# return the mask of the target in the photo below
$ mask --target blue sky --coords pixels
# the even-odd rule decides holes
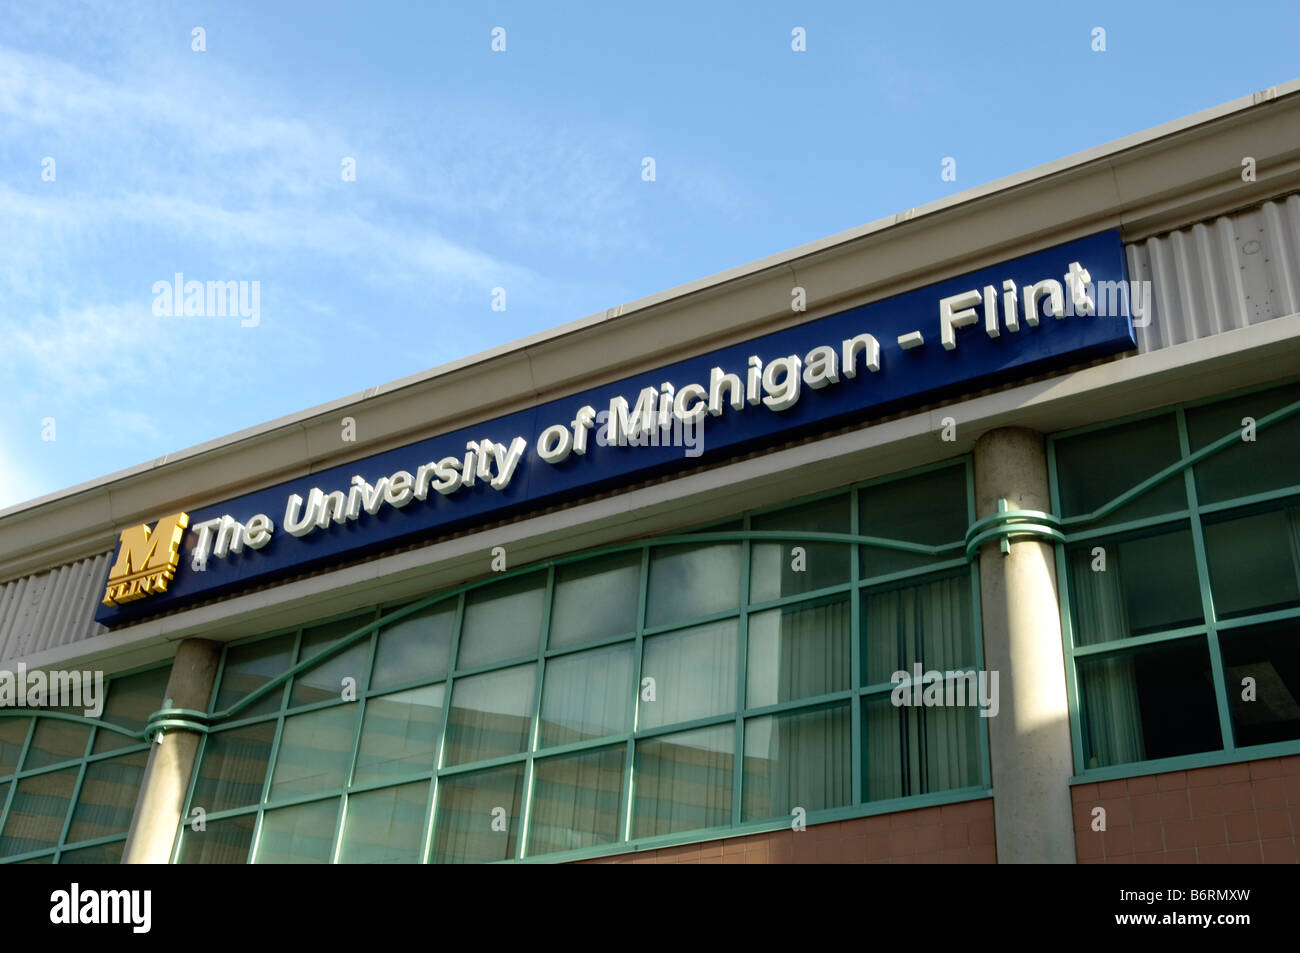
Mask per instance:
[[[1207,108],[1300,75],[1300,4],[1287,2],[1000,4],[995,15],[966,4],[696,3],[115,3],[5,4],[0,48],[0,508],[453,360]],[[155,316],[155,284],[180,272],[186,280],[259,282],[259,323],[245,328],[239,318]],[[943,157],[956,158],[956,182],[940,179]],[[792,28],[805,28],[807,51],[791,51]],[[1092,29],[1106,29],[1106,52],[1092,51]],[[494,287],[506,288],[506,311],[491,310]],[[643,157],[655,158],[656,181],[641,180]],[[505,52],[490,49],[495,26],[505,28]],[[355,158],[356,181],[342,181],[343,158]],[[203,27],[206,50],[193,51],[193,28]]]

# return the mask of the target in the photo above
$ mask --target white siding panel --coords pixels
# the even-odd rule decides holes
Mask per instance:
[[[109,631],[105,627],[94,622],[93,617],[107,574],[111,552],[64,565],[53,570],[13,580],[0,586],[0,661],[27,656],[37,652],[78,642]]]
[[[1130,279],[1152,281],[1154,296],[1149,325],[1137,329],[1139,350],[1144,353],[1300,312],[1300,196],[1294,195],[1248,210],[1127,245]]]

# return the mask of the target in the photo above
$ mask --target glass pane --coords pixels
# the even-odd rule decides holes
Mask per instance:
[[[56,845],[62,832],[79,769],[73,768],[33,776],[18,781],[0,841],[0,858]]]
[[[339,802],[337,798],[331,799],[264,812],[255,862],[261,864],[327,863],[331,861],[334,835]]]
[[[1111,539],[1089,541],[1069,550],[1070,578],[1076,645],[1086,645],[1203,623],[1204,617],[1192,536],[1186,528],[1175,532],[1118,541]],[[1104,549],[1104,560],[1094,551]]]
[[[103,865],[120,864],[125,844],[125,840],[63,852],[59,856],[58,864],[63,865]]]
[[[634,644],[630,642],[608,647],[549,659],[545,667],[539,748],[561,745],[628,731],[633,697]]]
[[[223,731],[215,731],[207,735],[198,775],[190,807],[201,807],[209,814],[258,803],[262,796],[268,762],[277,724],[272,721]]]
[[[532,573],[466,593],[464,617],[457,668],[464,670],[537,653],[544,605],[546,577],[544,573]]]
[[[809,813],[849,804],[852,800],[852,769],[851,719],[849,707],[847,703],[833,707],[748,719],[745,724],[742,820],[755,820],[791,815],[796,807]]]
[[[850,605],[847,596],[832,601],[792,606],[751,614],[749,618],[747,664],[747,707],[757,707],[844,690],[850,687],[851,657],[850,624]]]
[[[975,786],[981,783],[978,740],[983,727],[978,706],[895,706],[889,692],[863,699],[863,742],[865,761],[863,768],[864,800],[870,802]]]
[[[314,794],[343,787],[346,782],[352,754],[358,706],[354,704],[345,704],[287,718],[283,725],[269,797],[271,801]]]
[[[738,623],[732,620],[718,622],[646,638],[643,643],[643,660],[638,725],[642,730],[735,711],[738,686],[737,657]],[[646,678],[654,679],[647,685]]]
[[[1300,620],[1292,619],[1280,623],[1247,629],[1220,631],[1219,638],[1228,690],[1227,694],[1236,743],[1241,747],[1300,739]],[[1253,679],[1254,699],[1243,698],[1247,678]]]
[[[863,592],[862,611],[864,684],[875,685],[891,682],[896,671],[912,673],[915,665],[920,664],[923,670],[953,670],[975,666],[976,659],[970,591],[971,583],[969,573],[963,570],[959,575],[918,583],[909,587]]]
[[[454,635],[457,607],[457,599],[447,599],[383,629],[379,637],[370,685],[373,690],[443,677],[448,669],[452,639]]]
[[[751,577],[749,602],[754,604],[848,582],[851,577],[851,546],[840,543],[818,543],[794,537],[777,542],[751,542]],[[851,534],[850,499],[848,495],[839,495],[807,504],[753,517],[750,530],[834,533]],[[797,560],[793,548],[801,547],[805,552]]]
[[[360,785],[434,770],[437,764],[437,749],[444,698],[444,685],[440,684],[369,698],[367,702],[353,784]]]
[[[1144,480],[1181,459],[1176,420],[1172,413],[1055,441],[1055,458],[1063,517],[1068,517],[1092,512]],[[1177,511],[1187,507],[1184,478],[1180,472],[1123,506],[1106,518],[1086,525],[1089,529]]]
[[[602,638],[635,632],[639,597],[641,551],[634,550],[559,567],[556,571],[551,624],[548,640],[551,648],[567,647]]]
[[[23,770],[29,770],[84,757],[91,730],[87,725],[46,718],[40,718],[37,722],[30,747],[23,765]]]
[[[1229,446],[1194,466],[1200,503],[1213,503],[1297,485],[1300,481],[1300,414],[1256,431],[1254,441],[1236,439]],[[1248,395],[1208,406],[1187,410],[1186,417],[1190,446],[1193,452],[1228,434],[1243,434],[1243,419],[1249,417],[1258,421],[1274,411],[1300,400],[1300,383],[1289,386]]]
[[[327,660],[295,676],[291,697],[291,706],[341,699],[345,678],[351,678],[354,686],[364,686],[371,638],[363,637],[358,642]],[[373,619],[373,614],[364,614],[303,630],[298,662],[308,661],[318,656]]]
[[[968,506],[965,466],[949,467],[862,489],[859,493],[859,534],[866,536],[933,546],[963,541],[968,525]],[[864,579],[924,567],[934,563],[963,557],[964,553],[960,548],[940,556],[931,556],[872,546],[862,546],[860,552],[860,571]]]
[[[0,717],[0,777],[11,775],[17,770],[19,759],[28,734],[32,719],[28,718]]]
[[[633,820],[633,836],[638,838],[669,834],[682,831],[725,826],[731,824],[735,727],[726,725],[661,736],[638,742],[636,747]]]
[[[372,864],[385,863],[420,863],[423,851],[423,831],[428,808],[429,781],[415,783],[350,795],[347,803],[345,824],[339,862]]]
[[[646,625],[651,628],[738,608],[740,591],[741,548],[739,544],[718,543],[710,544],[657,547],[651,551]]]
[[[166,686],[172,669],[168,666],[125,677],[112,679],[108,686],[107,698],[102,715],[103,720],[134,730],[143,730],[150,715],[164,706]],[[98,730],[94,741],[92,753],[108,752],[140,743],[136,740],[110,730]]]
[[[452,705],[447,732],[445,765],[455,765],[524,752],[530,739],[537,666],[532,664],[454,680]]]
[[[148,758],[148,751],[142,751],[119,757],[87,764],[67,839],[69,843],[126,833],[129,829]]]
[[[516,854],[521,815],[524,766],[521,762],[483,771],[444,777],[439,780],[432,863],[483,863],[513,858]]]
[[[1109,655],[1078,659],[1086,765],[1090,768],[1177,756],[1222,748],[1209,656],[1204,638],[1200,636]]]
[[[1215,610],[1218,618],[1228,618],[1256,612],[1267,612],[1300,605],[1300,505],[1218,522],[1205,522],[1204,532]]]
[[[183,832],[179,862],[183,864],[243,864],[247,862],[257,818],[256,812],[232,817],[207,821],[205,831],[195,831],[187,826]]]
[[[541,759],[534,762],[535,772],[528,851],[530,856],[613,843],[619,839],[619,811],[626,745],[618,745],[569,756]]]
[[[295,635],[288,634],[227,649],[224,669],[215,707],[215,711],[223,711],[290,669]],[[234,717],[245,718],[277,711],[281,708],[282,691],[273,691],[252,705],[240,710]]]

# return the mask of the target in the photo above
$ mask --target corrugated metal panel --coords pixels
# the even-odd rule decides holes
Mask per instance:
[[[1152,282],[1154,302],[1149,324],[1137,330],[1140,352],[1151,351],[1300,312],[1300,196],[1294,195],[1249,210],[1127,245],[1130,280]]]
[[[47,649],[71,644],[107,632],[106,628],[93,621],[96,602],[105,581],[112,552],[68,564],[47,572],[13,580],[0,587],[0,661],[27,656]]]

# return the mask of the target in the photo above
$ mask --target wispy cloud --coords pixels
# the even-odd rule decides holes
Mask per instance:
[[[615,248],[629,260],[661,254],[641,218],[669,190],[640,187],[640,132],[618,121],[575,119],[570,109],[542,117],[498,102],[493,109],[451,92],[414,114],[410,98],[377,108],[374,88],[350,103],[309,96],[300,78],[269,68],[239,68],[229,56],[190,54],[174,22],[164,28],[128,8],[108,17],[92,4],[78,13],[90,35],[82,35],[42,10],[0,40],[0,163],[17,171],[0,184],[0,302],[0,374],[11,390],[1,401],[30,421],[58,413],[61,455],[65,433],[106,456],[80,455],[62,483],[76,482],[590,313],[637,294],[586,301],[609,280],[600,266]],[[193,281],[260,281],[262,323],[252,330],[230,320],[157,318],[152,314],[153,284],[180,272]],[[674,188],[711,208],[726,207],[728,178],[702,163]],[[508,288],[510,315],[489,311],[491,288]],[[151,409],[171,388],[171,423]],[[56,180],[42,181],[40,160],[49,155],[56,163]],[[356,159],[356,182],[342,180],[343,158]]]

